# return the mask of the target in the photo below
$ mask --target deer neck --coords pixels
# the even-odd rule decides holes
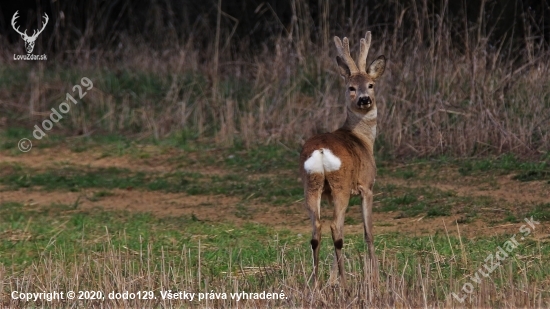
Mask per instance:
[[[362,115],[358,114],[347,108],[347,117],[345,122],[342,128],[349,130],[355,135],[356,135],[372,152],[376,135],[377,119],[377,112],[376,108],[373,109],[366,114]]]

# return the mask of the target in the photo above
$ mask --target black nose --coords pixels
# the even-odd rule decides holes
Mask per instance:
[[[362,97],[360,97],[358,101],[358,105],[368,105],[372,103],[372,101],[370,97],[366,96]]]

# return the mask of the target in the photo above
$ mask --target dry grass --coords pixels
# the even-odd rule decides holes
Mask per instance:
[[[201,251],[206,249],[198,242],[192,247],[183,246],[180,252],[153,251],[153,244],[144,240],[141,248],[137,251],[129,249],[124,243],[117,245],[111,243],[112,236],[106,230],[106,235],[97,241],[103,243],[102,248],[93,254],[81,256],[65,256],[63,250],[55,247],[51,253],[43,255],[40,260],[20,271],[0,266],[0,304],[12,308],[23,308],[29,305],[61,307],[103,307],[108,308],[149,307],[250,308],[418,308],[453,308],[457,307],[488,308],[544,307],[549,305],[547,296],[548,282],[528,279],[525,268],[512,267],[512,263],[506,262],[487,278],[482,278],[481,284],[472,284],[473,293],[467,294],[460,289],[471,279],[448,277],[449,265],[471,269],[481,261],[470,260],[467,256],[444,255],[439,252],[440,248],[425,252],[424,260],[413,264],[408,259],[402,260],[398,258],[399,248],[383,248],[379,253],[383,279],[378,287],[374,285],[369,274],[369,264],[362,255],[354,254],[346,261],[351,283],[347,294],[336,285],[332,285],[323,280],[319,289],[313,289],[305,280],[310,277],[310,252],[298,253],[283,246],[279,246],[276,264],[252,267],[240,264],[236,271],[213,277],[202,274],[199,265],[208,266],[201,258]],[[52,301],[28,302],[10,299],[8,292],[13,291],[35,293],[57,291],[80,291],[101,291],[106,300]],[[284,300],[236,300],[231,298],[230,293],[259,293],[263,291],[277,293],[284,292]],[[156,299],[109,299],[109,292],[124,292],[153,291]],[[162,299],[161,291],[196,293],[194,301]],[[198,301],[198,293],[226,293],[227,299],[205,299]],[[540,267],[541,255],[515,257],[523,261],[529,261],[530,267]],[[321,265],[322,273],[327,273],[332,261],[328,257]],[[465,296],[463,304],[452,296],[453,291],[461,298]]]
[[[526,37],[512,40],[496,38],[484,19],[484,1],[476,24],[449,16],[447,0],[443,0],[438,6],[429,7],[426,1],[414,2],[409,6],[399,3],[385,4],[390,10],[385,19],[391,23],[368,26],[367,20],[352,16],[346,30],[337,30],[326,13],[341,6],[330,7],[327,2],[320,7],[319,25],[314,25],[306,1],[292,1],[292,24],[281,34],[272,34],[259,47],[233,38],[235,21],[214,8],[216,29],[195,27],[177,41],[178,31],[162,22],[173,15],[152,14],[160,20],[147,21],[155,25],[149,34],[158,38],[154,45],[142,39],[118,35],[119,48],[94,49],[81,44],[73,56],[55,53],[47,63],[18,63],[10,60],[14,46],[4,46],[1,58],[8,66],[2,70],[5,80],[18,71],[20,83],[13,82],[0,88],[0,104],[11,118],[24,119],[23,126],[32,126],[49,114],[49,108],[58,106],[61,96],[86,75],[96,82],[96,87],[85,99],[86,107],[74,108],[62,126],[84,134],[107,132],[139,133],[159,138],[181,131],[192,132],[192,137],[214,137],[218,144],[232,144],[237,141],[247,144],[277,140],[299,143],[314,133],[336,129],[345,117],[342,86],[333,61],[334,51],[330,37],[334,34],[349,36],[354,44],[368,28],[374,32],[370,58],[383,53],[389,58],[388,68],[377,89],[379,106],[378,150],[395,156],[404,155],[423,156],[440,154],[459,155],[483,155],[507,152],[535,155],[548,151],[550,142],[548,126],[550,119],[550,70],[548,50],[544,40],[535,40],[537,24],[527,19],[524,25]],[[101,34],[101,23],[91,23],[82,40],[94,41],[94,29]],[[216,36],[204,45],[204,38],[198,35],[208,30]]]

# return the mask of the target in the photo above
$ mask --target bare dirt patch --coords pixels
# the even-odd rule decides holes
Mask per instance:
[[[0,204],[6,202],[17,202],[33,208],[45,207],[55,203],[69,205],[77,205],[75,211],[83,210],[87,211],[96,209],[147,212],[159,217],[193,216],[198,220],[212,222],[227,222],[239,225],[249,222],[269,225],[278,229],[287,229],[308,237],[311,232],[310,222],[301,202],[297,202],[287,206],[276,206],[258,203],[243,204],[242,198],[215,195],[211,196],[197,195],[189,195],[182,193],[164,193],[156,191],[126,190],[117,189],[109,191],[110,195],[96,199],[93,195],[99,191],[90,190],[83,192],[67,192],[20,189],[16,191],[4,191],[0,193]],[[460,224],[457,229],[456,221],[461,216],[455,215],[444,217],[427,218],[423,216],[408,218],[395,218],[397,213],[391,212],[373,213],[374,218],[376,235],[397,232],[415,236],[440,234],[449,235],[468,237],[492,236],[507,233],[517,233],[519,227],[522,223],[515,224],[511,223],[490,226],[481,219],[467,224]],[[360,234],[364,232],[361,220],[361,211],[358,205],[350,206],[347,217],[353,218],[355,224],[346,224],[345,228],[346,234]],[[330,219],[333,210],[325,207],[321,210],[324,217],[322,230],[325,235],[330,235]],[[542,224],[537,234],[546,238],[550,233],[550,228],[544,228]],[[245,218],[239,215],[240,207],[245,207],[250,216]]]
[[[149,212],[160,217],[173,216],[194,215],[200,220],[223,221],[234,206],[240,199],[235,197],[217,196],[188,195],[181,193],[165,193],[136,190],[122,190],[118,189],[109,191],[109,195],[99,198],[94,197],[94,193],[100,191],[70,192],[49,192],[38,190],[29,190],[22,189],[15,191],[4,191],[0,196],[0,203],[7,202],[18,202],[30,207],[48,206],[52,204],[78,205],[75,209],[86,210],[101,208],[107,210],[121,210],[145,212]]]
[[[447,181],[423,181],[415,180],[411,181],[396,178],[382,177],[378,179],[380,182],[415,188],[422,187],[431,186],[443,191],[451,191],[455,192],[460,196],[486,196],[494,198],[496,200],[504,200],[511,203],[517,203],[518,205],[526,203],[545,203],[550,202],[550,185],[545,181],[538,181],[522,182],[512,179],[514,175],[504,175],[492,180],[494,183],[490,187],[476,184],[476,183],[467,179],[458,183],[451,183]]]
[[[69,149],[62,147],[57,148],[33,149],[27,153],[14,156],[10,156],[5,153],[0,152],[0,162],[21,165],[35,169],[42,169],[54,166],[58,166],[64,164],[79,165],[100,168],[112,167],[133,169],[139,171],[161,171],[159,172],[169,171],[172,167],[166,165],[162,157],[156,157],[156,160],[152,160],[148,161],[139,159],[134,159],[127,156],[106,156],[104,152],[100,151],[74,152]],[[165,164],[155,164],[155,162],[161,162]]]
[[[134,158],[128,155],[106,155],[105,149],[98,148],[83,152],[75,152],[63,147],[58,148],[32,149],[30,152],[14,156],[9,155],[5,152],[0,152],[0,163],[16,164],[38,170],[66,165],[79,166],[97,168],[106,168],[113,167],[126,169],[138,172],[153,172],[166,173],[181,169],[178,161],[172,159],[183,153],[177,150],[161,152],[145,148],[144,147],[143,152],[152,156],[145,158]],[[203,166],[196,168],[186,166],[184,170],[188,172],[199,172],[206,175],[225,175],[225,170],[209,166]]]

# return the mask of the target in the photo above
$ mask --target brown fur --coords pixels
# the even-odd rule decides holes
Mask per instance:
[[[376,170],[373,153],[373,148],[376,131],[376,104],[374,94],[374,82],[383,73],[385,65],[385,58],[381,56],[374,61],[367,70],[364,65],[370,44],[370,32],[368,32],[365,40],[361,40],[361,52],[359,66],[355,65],[349,54],[348,39],[344,38],[343,45],[339,38],[335,38],[336,45],[340,53],[337,59],[341,74],[346,81],[347,120],[341,128],[331,133],[326,133],[315,136],[306,141],[300,155],[300,171],[304,187],[305,199],[305,205],[308,211],[312,225],[312,245],[314,260],[314,279],[317,280],[320,243],[321,237],[320,204],[322,198],[326,198],[334,207],[334,214],[331,226],[332,237],[335,248],[335,260],[333,267],[332,274],[336,273],[336,266],[340,275],[342,287],[346,287],[344,264],[341,253],[343,242],[343,233],[344,217],[351,195],[361,195],[365,238],[369,249],[369,256],[372,263],[376,283],[378,276],[377,262],[374,251],[372,228],[372,190],[374,185]],[[304,164],[311,156],[314,151],[328,148],[341,162],[340,168],[333,171],[317,172],[308,173],[305,169]]]
[[[308,184],[307,189],[309,191],[322,189],[327,196],[331,194],[333,188],[336,190],[343,190],[355,195],[359,193],[358,185],[369,186],[368,179],[374,179],[375,171],[375,164],[372,155],[372,147],[353,134],[350,130],[342,128],[330,133],[326,133],[315,136],[310,139],[304,145],[300,157],[301,166],[300,170],[304,183]],[[326,148],[331,150],[333,154],[342,160],[342,167],[337,171],[327,173],[322,177],[317,177],[321,174],[307,174],[304,169],[304,162],[308,159],[312,152],[322,148]]]

